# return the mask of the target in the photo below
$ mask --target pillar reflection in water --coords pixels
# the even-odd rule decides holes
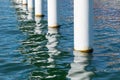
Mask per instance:
[[[27,19],[28,14],[27,5],[22,4],[22,9],[20,14],[21,16],[20,20],[22,21],[26,21]]]
[[[17,0],[16,4],[18,5],[18,8],[22,8],[22,0]]]
[[[39,54],[40,55],[43,53],[41,52],[45,53],[44,52],[45,45],[42,44],[46,44],[47,41],[45,37],[45,36],[46,35],[41,33],[44,32],[42,28],[39,27],[44,27],[44,24],[42,23],[41,22],[42,19],[41,18],[37,18],[36,21],[36,23],[31,22],[27,21],[24,22],[20,28],[21,31],[26,35],[26,39],[22,41],[22,46],[20,48],[22,54],[28,54],[26,55],[30,56],[31,61],[28,61],[32,63],[31,64],[37,63],[38,60],[42,58],[39,58],[42,57],[43,56],[38,57]],[[36,59],[37,56],[38,58]]]
[[[28,11],[27,6],[27,5],[22,4],[22,7],[23,11],[27,12]]]
[[[28,15],[28,20],[30,21],[34,21],[35,19],[34,12],[34,8],[33,8],[29,10]]]
[[[91,79],[94,74],[95,73],[91,71],[87,71],[86,68],[87,67],[88,67],[90,63],[91,57],[90,53],[82,53],[78,51],[74,51],[74,61],[75,62],[71,63],[71,68],[68,73],[67,77],[71,80],[91,80]]]
[[[22,4],[17,1],[19,0],[14,0],[12,1],[14,6],[14,8],[17,10],[15,11],[21,10],[22,6]]]
[[[59,34],[58,33],[58,29],[56,28],[48,28],[48,32],[46,36],[46,37],[48,40],[48,42],[46,46],[48,49],[49,54],[47,55],[49,55],[48,62],[48,63],[52,63],[52,64],[48,66],[50,67],[55,67],[54,62],[54,57],[60,54],[60,50],[59,52],[57,48],[56,48],[58,44],[58,38]]]
[[[36,25],[34,30],[34,34],[45,34],[42,29],[45,28],[46,25],[42,23],[43,21],[43,17],[35,17],[35,19]]]
[[[44,48],[38,50],[40,51],[30,60],[32,60],[31,63],[35,65],[37,67],[39,67],[31,73],[30,79],[37,80],[54,80],[54,78],[59,74],[55,74],[57,73],[56,70],[57,69],[56,66],[56,60],[53,58],[56,56],[60,53],[57,49],[56,46],[57,48],[58,42],[58,30],[54,28],[49,28],[46,36],[45,36],[48,42],[46,42],[48,43],[44,45],[48,50],[49,51],[42,49]],[[39,22],[41,22],[41,19],[40,18],[36,18],[36,27],[41,27],[39,26],[40,24],[43,25]],[[35,34],[39,34],[40,30],[38,33]]]
[[[24,5],[20,4],[14,4],[14,9],[15,7],[16,11],[17,16],[16,14],[17,20],[19,23],[23,21],[27,20],[27,10],[23,8],[26,8],[22,6]]]

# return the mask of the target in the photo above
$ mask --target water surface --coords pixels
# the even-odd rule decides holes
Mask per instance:
[[[120,78],[119,76],[120,72],[120,48],[119,50],[120,44],[119,45],[120,41],[119,42],[120,36],[120,26],[119,28],[120,22],[120,17],[119,0],[108,0],[110,1],[104,0],[95,0],[94,9],[94,14],[95,14],[94,18],[95,22],[93,27],[94,29],[94,52],[92,53],[81,53],[73,50],[73,4],[72,0],[62,0],[59,2],[63,4],[60,5],[60,20],[61,26],[59,29],[53,28],[48,28],[47,25],[47,6],[45,2],[44,7],[44,14],[46,15],[44,19],[36,18],[34,18],[34,12],[28,12],[24,10],[23,9],[21,5],[14,4],[12,1],[8,0],[0,0],[0,64],[0,80],[119,80]]]

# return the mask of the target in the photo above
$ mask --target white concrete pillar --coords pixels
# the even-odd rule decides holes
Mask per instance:
[[[34,10],[34,0],[28,0],[28,11],[31,12],[29,11]]]
[[[35,16],[38,17],[43,17],[43,0],[35,0]]]
[[[23,10],[27,11],[27,3],[28,5],[27,0],[23,0],[22,4],[23,8]]]
[[[35,20],[34,11],[34,1],[36,0],[28,0],[28,20],[30,21],[34,21]]]
[[[48,2],[48,27],[58,27],[59,26],[58,21],[58,8],[59,10],[58,5],[58,1],[60,0],[47,0]]]
[[[23,0],[22,3],[22,5],[27,5],[27,0]]]
[[[93,48],[93,32],[92,28],[93,22],[92,17],[93,15],[92,11],[94,10],[92,8],[93,4],[93,0],[74,0],[74,49],[82,52],[91,52],[93,51],[92,46]]]

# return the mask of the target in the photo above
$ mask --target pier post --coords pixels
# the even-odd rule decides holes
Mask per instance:
[[[28,11],[31,12],[29,11],[34,10],[34,0],[28,0]]]
[[[17,4],[21,4],[22,2],[22,0],[17,0],[15,1]]]
[[[35,16],[38,17],[43,17],[43,0],[35,0]]]
[[[27,5],[27,0],[23,0],[22,3],[22,5]]]
[[[58,1],[60,0],[47,0],[48,2],[48,27],[58,27],[59,26],[58,21],[58,8],[59,10],[58,5]]]
[[[22,2],[23,10],[27,11],[27,3],[28,5],[27,1],[29,0],[23,0]]]
[[[93,19],[92,21],[93,13],[93,7],[92,9],[93,4],[93,0],[74,0],[74,49],[82,52],[91,52],[93,51],[92,46],[93,48],[93,29],[92,31],[93,23]]]

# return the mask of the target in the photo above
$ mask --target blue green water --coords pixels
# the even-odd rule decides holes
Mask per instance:
[[[108,1],[100,2],[98,4],[97,0],[95,1],[94,12],[95,16],[94,17],[95,22],[93,27],[94,29],[94,52],[92,53],[81,53],[73,50],[73,4],[72,0],[61,0],[60,11],[61,27],[57,29],[55,28],[48,28],[47,25],[47,5],[45,2],[44,7],[44,12],[45,16],[44,19],[40,20],[40,19],[33,18],[32,13],[28,13],[19,5],[14,4],[11,0],[0,0],[0,80],[120,80],[119,73],[120,75],[120,48],[119,50],[120,44],[120,15],[120,11],[119,6],[117,0],[114,1],[114,5],[111,5],[112,1]]]

